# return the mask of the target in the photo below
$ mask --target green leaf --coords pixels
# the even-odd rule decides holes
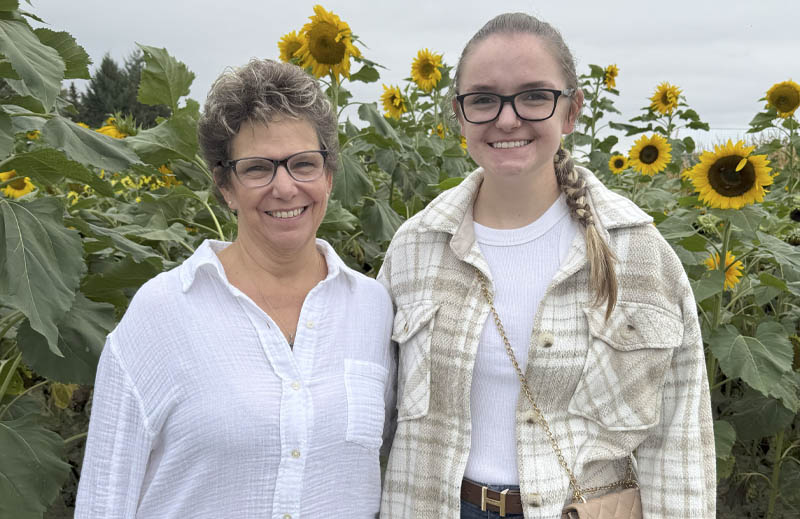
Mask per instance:
[[[20,176],[28,176],[41,183],[47,185],[57,184],[65,177],[89,185],[99,193],[106,196],[113,196],[113,189],[110,184],[77,162],[69,160],[62,152],[49,148],[39,148],[27,153],[19,154],[5,164],[7,169],[15,169]]]
[[[111,247],[124,254],[128,255],[137,262],[147,261],[161,270],[163,263],[163,257],[150,247],[139,244],[127,238],[115,229],[110,229],[85,222],[82,218],[68,218],[66,223],[76,228],[83,234],[91,237],[97,240],[96,250],[100,250]]]
[[[0,11],[6,12],[13,11],[17,10],[19,6],[18,0],[0,0]]]
[[[618,137],[614,135],[610,135],[600,142],[599,141],[598,148],[606,153],[610,153],[613,148],[619,141]]]
[[[0,421],[0,481],[0,517],[17,518],[41,517],[53,500],[57,497],[70,469],[70,465],[63,460],[64,452],[64,442],[59,435],[40,426],[37,415],[28,415],[13,421]]]
[[[736,227],[749,239],[755,239],[761,223],[767,220],[769,216],[765,210],[759,206],[754,205],[747,206],[737,210],[716,210],[712,213],[722,218],[729,218],[732,224]]]
[[[793,349],[784,328],[776,322],[763,322],[758,326],[755,337],[742,336],[735,327],[728,325],[715,331],[708,341],[712,352],[718,360],[722,370],[728,377],[741,379],[754,389],[766,396],[780,396],[786,393],[782,386],[782,375],[792,369]]]
[[[800,463],[795,459],[787,457],[782,461],[780,476],[780,487],[781,501],[786,504],[795,507],[795,509],[800,508],[800,493],[798,490],[800,487]]]
[[[800,250],[796,247],[791,246],[779,239],[760,231],[756,233],[762,247],[770,253],[775,259],[779,263],[783,265],[791,265],[796,269],[800,269]]]
[[[350,81],[361,81],[365,83],[371,83],[376,81],[379,79],[380,75],[376,68],[369,65],[365,65],[360,68],[358,72],[350,75]]]
[[[34,30],[34,32],[42,43],[56,50],[65,64],[64,79],[91,79],[88,66],[92,61],[82,46],[78,45],[74,38],[68,32],[57,32],[44,28],[39,28]]]
[[[695,296],[695,300],[699,303],[722,292],[725,277],[723,271],[715,269],[711,271],[702,278],[695,282],[690,282]]]
[[[13,149],[14,143],[14,135],[11,119],[6,112],[0,110],[0,160],[2,160],[10,154]]]
[[[361,213],[361,224],[365,234],[371,239],[379,242],[390,241],[396,231],[402,223],[402,218],[391,207],[385,200],[367,200]]]
[[[725,458],[729,457],[736,439],[736,433],[732,425],[728,422],[724,420],[718,420],[714,422],[715,450],[717,458]]]
[[[765,272],[759,275],[759,280],[762,285],[777,288],[782,291],[790,291],[785,281]]]
[[[694,234],[682,239],[678,242],[681,246],[690,251],[695,252],[702,252],[706,250],[707,244],[707,240],[702,236],[698,234]]]
[[[318,231],[322,234],[331,234],[339,231],[348,232],[353,231],[356,227],[358,220],[354,215],[347,210],[343,208],[341,203],[338,200],[332,199],[328,202],[326,213]]]
[[[46,340],[24,323],[19,327],[17,335],[18,344],[26,364],[40,375],[64,383],[74,383],[90,385],[94,382],[97,363],[107,335],[115,327],[114,307],[108,304],[91,301],[81,294],[77,292],[74,304],[58,325],[59,332],[58,347],[64,357],[55,356],[48,348]]]
[[[364,121],[369,123],[371,129],[372,129],[380,135],[391,140],[396,141],[399,139],[395,131],[383,115],[378,112],[376,103],[366,103],[360,105],[358,111],[359,117]]]
[[[141,103],[151,105],[165,105],[171,108],[174,113],[178,110],[178,101],[180,97],[188,95],[195,76],[183,63],[175,59],[164,49],[137,44],[144,54],[145,67],[142,71],[137,98]]]
[[[190,115],[178,113],[174,115],[155,127],[139,132],[136,136],[128,137],[126,140],[143,160],[155,166],[159,166],[175,159],[193,160],[198,150],[198,143],[196,129],[196,122]]]
[[[348,207],[355,206],[365,194],[371,192],[372,186],[358,157],[351,156],[348,150],[344,150],[340,155],[341,166],[338,172],[334,176],[334,184],[332,196],[341,202],[343,206]]]
[[[694,141],[691,137],[685,137],[682,141],[686,152],[690,154],[694,152],[696,145]]]
[[[441,192],[441,191],[445,191],[454,187],[460,184],[464,179],[463,177],[452,177],[444,180],[437,185],[437,189]]]
[[[0,199],[0,276],[0,294],[4,303],[18,309],[26,315],[32,328],[46,337],[48,346],[56,355],[60,355],[57,345],[58,335],[56,324],[72,306],[80,279],[85,269],[81,241],[77,232],[64,228],[62,221],[64,209],[61,203],[53,198],[40,198],[26,204],[5,199]]]
[[[742,397],[732,403],[730,408],[733,414],[727,418],[734,425],[737,435],[737,440],[742,441],[756,440],[773,435],[790,424],[796,415],[790,410],[784,407],[778,400],[766,397],[750,390]]]
[[[63,117],[58,116],[48,121],[42,129],[42,142],[62,151],[71,159],[87,166],[94,166],[110,172],[120,172],[132,164],[140,163],[138,156],[127,146],[123,139],[116,139],[82,127]]]
[[[81,292],[94,301],[103,301],[111,303],[121,310],[127,308],[129,298],[125,292],[138,289],[141,285],[161,272],[160,268],[147,261],[139,262],[134,261],[132,257],[128,256],[119,261],[103,262],[103,271],[86,276],[80,287]]]
[[[21,79],[19,80],[7,79],[7,83],[13,90],[22,95],[30,95],[40,100],[47,111],[51,110],[59,93],[65,69],[64,63],[56,50],[42,43],[24,21],[3,19],[0,23],[0,52],[4,55]]]
[[[375,159],[380,169],[391,175],[397,164],[397,159],[393,150],[380,148],[375,150]]]

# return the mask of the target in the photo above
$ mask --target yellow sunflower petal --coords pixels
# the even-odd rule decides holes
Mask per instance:
[[[398,119],[407,111],[405,100],[400,91],[399,87],[395,86],[388,87],[383,85],[384,92],[381,96],[381,100],[384,108],[386,117],[390,117]]]
[[[316,5],[314,9],[315,15],[309,17],[310,21],[302,27],[301,35],[304,39],[303,44],[293,55],[299,59],[301,67],[312,67],[312,74],[316,77],[323,77],[331,72],[338,83],[341,75],[350,78],[350,63],[351,57],[360,57],[361,53],[353,44],[351,31],[348,24],[344,22],[335,14],[327,11],[320,5]]]
[[[649,136],[643,136],[635,142],[629,153],[629,163],[632,168],[643,175],[652,176],[664,170],[671,161],[671,146],[663,136],[657,134],[653,134]]]
[[[651,103],[650,107],[654,112],[658,112],[665,115],[671,114],[678,106],[679,102],[679,97],[682,91],[678,87],[667,82],[663,82],[656,87],[656,91],[650,99]]]
[[[442,78],[441,69],[442,65],[442,55],[433,53],[426,48],[418,51],[416,58],[413,60],[411,70],[411,78],[417,84],[419,88],[425,92],[431,92]]]
[[[628,168],[628,158],[620,154],[616,154],[612,155],[608,163],[610,171],[614,174],[621,174],[624,170]]]
[[[298,50],[303,46],[304,40],[303,36],[297,33],[297,31],[292,31],[282,36],[278,43],[278,46],[280,54],[279,59],[284,62],[290,62],[295,57]]]

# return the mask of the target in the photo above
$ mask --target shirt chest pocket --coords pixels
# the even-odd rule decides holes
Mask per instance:
[[[381,446],[385,415],[385,404],[384,395],[388,373],[387,369],[380,365],[372,362],[350,359],[345,359],[345,372],[344,376],[347,399],[347,417],[346,440],[374,450]]]
[[[421,301],[398,307],[393,326],[392,340],[397,343],[399,352],[397,405],[398,411],[398,421],[420,418],[428,414],[430,395],[430,356],[432,332],[439,304],[432,301]]]
[[[587,356],[582,374],[568,408],[570,413],[582,416],[597,423],[608,430],[644,430],[659,423],[662,403],[663,388],[675,348],[681,344],[683,335],[683,323],[680,317],[664,309],[647,304],[628,302],[618,302],[609,319],[605,320],[605,307],[584,309],[588,322],[590,334]]]

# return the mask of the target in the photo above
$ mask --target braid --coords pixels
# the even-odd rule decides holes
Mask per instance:
[[[607,320],[616,303],[617,295],[617,283],[615,269],[616,257],[597,230],[591,209],[586,201],[586,182],[579,176],[569,153],[560,147],[554,159],[555,174],[560,187],[566,196],[566,201],[572,217],[578,222],[584,230],[590,271],[590,287],[595,296],[594,305],[600,305],[604,300],[607,302],[606,317]]]

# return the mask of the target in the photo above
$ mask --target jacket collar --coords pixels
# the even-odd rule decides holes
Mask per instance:
[[[456,254],[462,258],[470,251],[475,241],[473,222],[473,203],[484,177],[483,168],[478,168],[455,187],[442,193],[425,208],[420,216],[419,231],[444,232],[452,235],[451,246]],[[608,240],[608,230],[636,226],[652,223],[653,219],[631,201],[605,187],[589,169],[577,166],[578,173],[586,181],[588,194],[587,199],[597,222],[598,230],[604,239]]]

